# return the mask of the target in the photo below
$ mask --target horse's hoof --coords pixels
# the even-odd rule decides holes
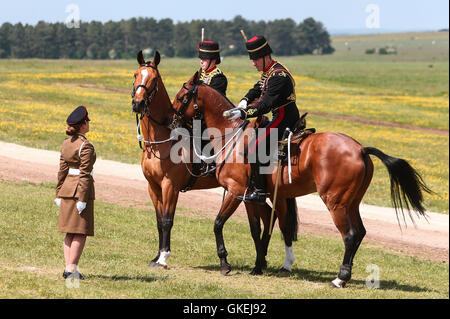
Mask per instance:
[[[164,265],[154,261],[151,261],[149,265],[148,266],[148,267],[153,268],[161,268],[166,269],[168,268],[167,264]]]
[[[220,272],[222,275],[226,275],[230,273],[231,269],[231,265],[227,264],[225,266],[224,264],[221,268]]]
[[[279,274],[279,275],[283,276],[287,276],[291,274],[292,271],[287,269],[283,267],[281,267],[278,272]]]
[[[345,288],[346,284],[346,282],[338,278],[337,278],[330,283],[330,287],[335,288]]]
[[[262,275],[263,273],[261,269],[260,268],[256,268],[256,266],[250,273],[250,275],[254,275],[254,276],[258,275]]]

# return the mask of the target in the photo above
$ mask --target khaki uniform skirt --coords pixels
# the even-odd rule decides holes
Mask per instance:
[[[61,198],[61,202],[60,211],[58,222],[58,231],[65,233],[81,234],[89,236],[94,236],[94,200],[88,200],[86,207],[80,215],[77,211],[76,204],[78,200],[74,198]]]

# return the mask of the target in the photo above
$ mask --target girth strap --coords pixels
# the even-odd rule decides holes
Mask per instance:
[[[191,190],[197,180],[198,176],[200,173],[200,169],[202,165],[202,163],[193,163],[192,168],[192,172],[190,175],[190,177],[187,184],[186,185],[180,192],[184,192],[183,193],[188,191]]]

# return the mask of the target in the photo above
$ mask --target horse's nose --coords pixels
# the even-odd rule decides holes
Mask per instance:
[[[143,100],[137,101],[133,99],[132,101],[133,111],[137,113],[144,111],[145,107],[145,101]]]
[[[138,112],[138,108],[137,104],[134,99],[133,99],[131,103],[132,104],[132,108],[133,112],[137,113]]]

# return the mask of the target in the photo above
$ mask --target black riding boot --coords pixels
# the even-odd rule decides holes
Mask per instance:
[[[237,198],[246,202],[254,202],[259,204],[264,205],[266,201],[266,195],[267,195],[265,191],[266,187],[266,176],[259,173],[260,163],[251,163],[251,175],[250,173],[251,184],[253,187],[253,191],[249,194],[245,194],[245,196],[237,196]]]

